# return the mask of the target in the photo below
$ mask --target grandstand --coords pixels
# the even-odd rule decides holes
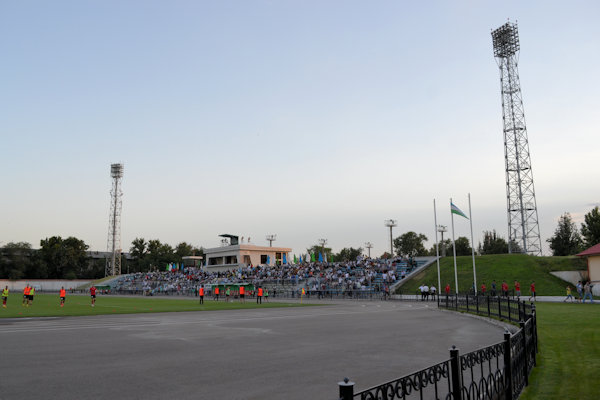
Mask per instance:
[[[204,286],[209,297],[214,287],[231,287],[236,294],[240,284],[248,285],[250,295],[255,287],[261,286],[274,297],[284,296],[289,297],[297,297],[303,290],[307,296],[348,296],[353,297],[359,295],[389,295],[407,277],[435,261],[435,257],[419,257],[414,259],[363,259],[351,262],[289,264],[270,266],[242,266],[226,271],[206,271],[201,268],[189,267],[175,271],[156,271],[123,275],[110,281],[111,292],[121,294],[195,296],[199,287]]]

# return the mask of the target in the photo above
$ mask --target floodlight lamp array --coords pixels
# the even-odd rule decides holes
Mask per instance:
[[[122,178],[123,176],[123,172],[124,168],[123,164],[111,164],[111,177],[114,178]]]
[[[520,46],[518,32],[518,28],[516,23],[508,22],[492,32],[494,53],[494,57],[504,58],[512,56],[520,50]]]

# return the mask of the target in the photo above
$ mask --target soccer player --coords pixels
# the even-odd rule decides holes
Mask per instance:
[[[59,293],[60,301],[60,307],[64,307],[64,305],[66,297],[66,291],[63,286],[61,289]]]
[[[262,304],[263,290],[263,288],[261,287],[259,287],[257,293],[257,304]]]
[[[7,299],[9,294],[9,290],[7,285],[4,290],[3,288],[2,295],[2,304],[3,308],[7,308]]]
[[[245,303],[245,288],[242,284],[239,288],[239,292],[240,300],[241,303]]]
[[[533,298],[534,301],[536,301],[536,294],[535,285],[535,281],[532,281],[531,285],[530,283],[530,290],[531,296],[529,297],[529,301]]]
[[[199,289],[199,304],[203,304],[204,302],[204,286],[201,286]]]
[[[33,303],[35,291],[35,289],[34,287],[30,287],[30,289],[28,299],[28,306],[32,305]]]
[[[90,287],[91,305],[93,307],[95,307],[96,295],[96,290],[95,286],[91,286],[93,287]]]
[[[28,283],[24,288],[23,291],[23,297],[22,306],[24,306],[28,305],[29,293],[30,288]]]

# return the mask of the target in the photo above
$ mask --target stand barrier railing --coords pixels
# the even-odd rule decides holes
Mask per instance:
[[[462,355],[454,346],[449,350],[450,358],[442,362],[396,379],[355,393],[354,388],[355,383],[346,378],[338,383],[340,400],[358,399],[363,400],[423,399],[450,400],[512,400],[517,398],[528,382],[529,375],[536,363],[537,343],[537,330],[535,306],[516,300],[470,296],[457,295],[440,298],[440,308],[462,311],[519,322],[520,328],[515,334],[505,331],[503,341]]]

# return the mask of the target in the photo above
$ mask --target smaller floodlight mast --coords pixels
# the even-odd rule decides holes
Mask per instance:
[[[110,252],[110,256],[107,260],[105,272],[106,276],[121,275],[121,222],[122,200],[121,181],[123,176],[124,168],[123,164],[111,164],[111,177],[113,181],[111,192],[111,203],[109,221],[109,228],[107,246],[107,251]]]
[[[276,234],[266,235],[266,240],[269,241],[269,247],[272,247],[272,242],[276,240],[277,236]]]
[[[397,221],[392,219],[388,220],[384,220],[385,226],[390,228],[390,257],[393,257],[393,236],[392,229],[397,226]]]
[[[368,255],[369,259],[371,257],[370,253],[371,249],[373,246],[374,245],[370,242],[366,242],[365,245],[365,249],[366,247],[368,251]]]

